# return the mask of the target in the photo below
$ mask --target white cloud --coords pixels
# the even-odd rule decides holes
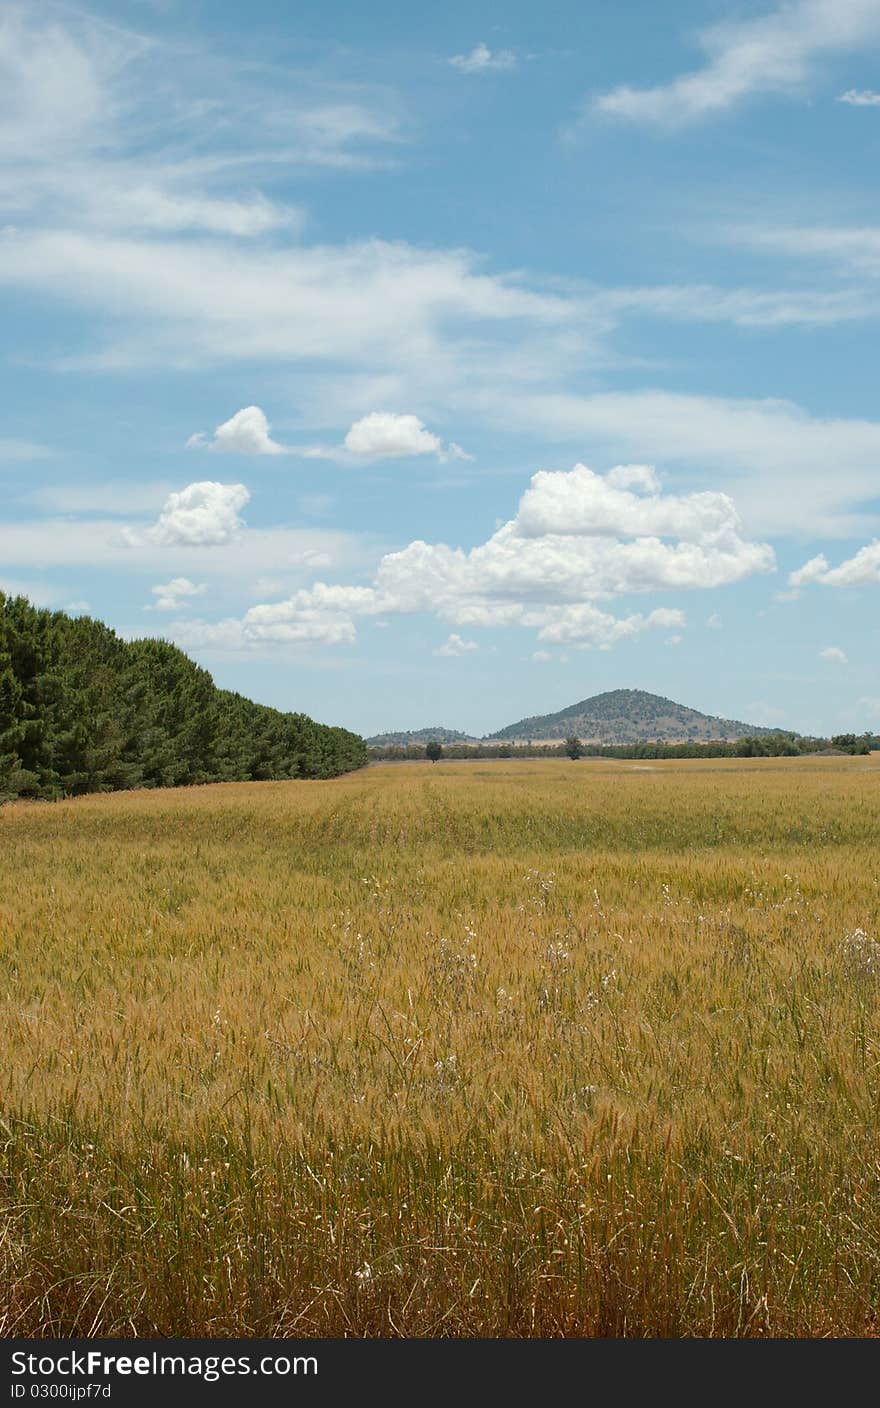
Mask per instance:
[[[831,646],[823,649],[819,653],[821,658],[829,663],[843,665],[848,664],[848,657],[841,647]]]
[[[376,584],[395,599],[414,602],[414,610],[434,610],[459,624],[482,624],[493,618],[516,616],[515,602],[575,601],[643,592],[714,587],[731,583],[757,572],[773,571],[774,555],[769,545],[744,541],[731,525],[719,534],[708,533],[703,541],[666,543],[654,535],[625,539],[585,532],[579,535],[549,532],[541,536],[521,533],[517,519],[504,524],[487,542],[467,552],[441,544],[431,545],[419,540],[381,560]]]
[[[378,589],[415,610],[434,610],[460,623],[477,623],[498,611],[507,619],[517,619],[520,603],[572,602],[649,591],[714,587],[735,581],[753,573],[773,570],[774,556],[768,545],[746,542],[740,534],[733,504],[726,500],[723,514],[709,513],[701,535],[687,502],[675,524],[676,501],[648,500],[644,522],[626,508],[616,521],[608,515],[606,497],[621,493],[581,465],[565,475],[536,474],[521,501],[518,517],[503,524],[487,542],[468,551],[416,541],[400,552],[388,554],[380,564],[376,579]],[[674,535],[677,527],[688,530],[689,538],[667,544],[659,535],[660,531]],[[555,514],[559,497],[565,502],[570,521]]]
[[[811,226],[747,228],[735,233],[735,241],[754,248],[806,259],[825,259],[838,266],[843,271],[873,278],[880,276],[880,227],[875,225],[847,226],[832,225],[828,226]],[[861,299],[872,316],[877,309],[869,291],[863,288],[854,288],[830,296],[834,298]]]
[[[185,577],[177,577],[166,583],[154,586],[150,589],[157,599],[153,607],[145,608],[161,611],[177,610],[182,601],[195,596],[203,595],[208,591],[207,584],[196,584]]]
[[[719,613],[712,613],[707,619],[705,623],[706,628],[712,630],[719,630],[723,629],[723,622]]]
[[[788,576],[792,587],[797,589],[805,585],[814,584],[835,587],[852,587],[880,584],[880,540],[876,540],[857,551],[852,558],[846,560],[836,567],[831,567],[825,555],[820,553]]]
[[[238,652],[247,649],[248,643],[245,638],[241,621],[235,618],[227,618],[217,622],[209,622],[199,619],[182,619],[171,622],[163,629],[163,634],[171,638],[183,649],[191,651],[205,650]]]
[[[432,651],[432,655],[444,657],[459,657],[479,650],[478,642],[463,639],[458,633],[451,633],[443,644]]]
[[[461,73],[472,74],[512,70],[516,65],[516,55],[510,50],[491,51],[485,43],[481,41],[466,55],[457,55],[450,58],[449,63]]]
[[[570,485],[559,486],[552,475],[536,473],[522,499],[517,517],[503,524],[486,542],[468,550],[418,540],[381,558],[370,587],[318,582],[281,602],[252,607],[241,622],[244,642],[296,640],[301,629],[321,629],[324,641],[339,643],[354,639],[356,617],[428,613],[457,626],[517,626],[537,631],[541,640],[605,648],[650,629],[676,629],[686,624],[682,610],[666,607],[618,618],[594,605],[598,599],[665,590],[704,589],[736,581],[752,573],[774,570],[774,554],[768,546],[743,539],[732,502],[696,509],[686,500],[654,493],[643,499],[615,486],[624,481],[652,491],[657,481],[645,465],[637,473],[614,471],[602,478],[577,465],[568,477]],[[442,653],[457,653],[474,645],[453,633]],[[561,490],[570,520],[560,525],[554,517]],[[659,532],[673,535],[679,529],[690,536],[666,543]]]
[[[250,494],[244,484],[223,484],[211,481],[194,482],[182,490],[170,494],[155,525],[147,530],[145,537],[154,543],[165,546],[180,545],[202,547],[225,545],[234,539],[245,527],[238,511],[249,502]],[[137,532],[129,530],[125,538],[132,547],[140,546],[143,540]]]
[[[439,437],[426,429],[420,419],[413,414],[398,414],[387,412],[373,412],[353,423],[345,437],[344,446],[353,454],[368,457],[384,458],[441,454],[443,447]]]
[[[175,637],[204,647],[221,645],[225,649],[247,649],[271,644],[294,645],[310,642],[328,645],[348,645],[356,640],[355,615],[377,615],[384,607],[373,588],[318,583],[307,589],[300,589],[281,602],[260,604],[251,607],[237,624],[237,636],[229,619],[218,624],[219,635],[215,637],[211,623],[195,621],[178,623],[183,635]]]
[[[217,426],[210,441],[201,433],[191,436],[187,442],[187,448],[202,448],[248,455],[277,455],[286,453],[286,447],[272,439],[269,432],[270,428],[265,414],[260,407],[253,405],[242,408],[226,421]]]
[[[549,663],[553,661],[554,657],[551,651],[544,650],[538,650],[532,653],[531,660],[537,663]]]
[[[612,324],[624,315],[651,316],[666,320],[709,324],[727,323],[740,327],[782,328],[792,326],[825,326],[877,317],[879,303],[859,288],[814,289],[810,288],[754,289],[747,287],[724,287],[708,284],[680,284],[676,285],[621,286],[595,291],[590,305],[595,316]],[[785,233],[748,230],[734,234],[734,242],[754,244],[772,247],[774,238],[785,239]],[[730,230],[724,229],[725,243],[731,240]],[[787,235],[797,244],[796,233]]]
[[[259,187],[295,165],[359,169],[386,162],[381,149],[400,141],[397,120],[377,91],[373,107],[338,82],[323,85],[315,76],[285,71],[283,67],[223,61],[216,55],[100,20],[70,6],[41,6],[7,3],[0,16],[0,195],[14,210],[64,218],[88,227],[153,231],[197,231],[251,240],[282,228],[294,233],[302,226],[302,211],[271,200]],[[208,133],[212,141],[208,153],[198,140]],[[199,134],[195,141],[180,139],[186,131]]]
[[[351,425],[341,445],[310,445],[293,447],[291,452],[306,458],[333,460],[350,463],[381,459],[433,456],[443,463],[453,460],[471,461],[475,458],[454,441],[445,443],[414,414],[382,411],[373,411],[362,416]]]
[[[47,511],[65,514],[81,515],[89,513],[104,514],[110,516],[125,513],[154,511],[172,490],[172,483],[159,481],[105,480],[92,482],[52,483],[33,490],[22,496],[25,501],[34,504]]]
[[[45,517],[16,520],[5,525],[2,534],[2,559],[7,566],[32,570],[86,568],[92,571],[120,571],[128,577],[137,572],[152,579],[191,575],[193,568],[193,546],[186,541],[162,541],[148,525],[133,527],[119,518]],[[333,564],[339,570],[360,570],[376,562],[376,541],[370,536],[338,531],[282,527],[252,528],[211,547],[210,553],[199,556],[199,573],[210,574],[210,591],[229,585],[248,592],[256,576],[310,577],[317,568]]]
[[[872,90],[865,90],[849,89],[840,95],[838,101],[853,106],[880,106],[880,92]]]
[[[397,391],[420,378],[435,389],[449,383],[461,385],[502,371],[512,386],[525,377],[542,379],[564,359],[569,368],[588,331],[583,306],[566,294],[529,288],[521,276],[485,273],[467,250],[425,250],[380,240],[333,246],[238,247],[216,240],[153,238],[81,230],[70,226],[0,230],[0,285],[31,287],[107,317],[106,329],[113,342],[61,364],[104,369],[161,363],[185,366],[266,358],[308,365],[313,378],[327,363],[360,369],[359,390],[379,382]]]
[[[685,624],[684,613],[676,609],[660,608],[645,615],[636,613],[624,618],[617,618],[588,604],[581,604],[547,612],[551,619],[539,632],[539,638],[559,643],[575,644],[583,648],[592,647],[607,649],[622,640],[637,637],[647,630],[668,628]]]
[[[240,238],[254,238],[275,231],[285,230],[292,234],[300,232],[305,224],[305,215],[299,208],[274,202],[258,192],[247,197],[228,199],[192,192],[186,187],[193,174],[167,167],[156,172],[152,180],[139,180],[122,169],[87,172],[93,183],[88,192],[88,204],[79,194],[79,201],[87,207],[80,214],[89,223],[102,228],[163,233],[197,231]],[[80,169],[80,180],[88,174]]]
[[[853,511],[877,499],[877,465],[880,460],[880,423],[868,420],[814,417],[793,402],[775,399],[755,400],[692,395],[656,390],[605,392],[581,396],[560,392],[548,393],[522,388],[518,396],[481,397],[483,413],[510,431],[519,429],[565,443],[586,441],[616,454],[651,457],[675,465],[694,465],[703,473],[709,470],[735,493],[737,506],[751,532],[852,537],[872,522],[865,511]]]
[[[630,464],[613,466],[605,475],[606,484],[617,490],[633,489],[646,494],[659,494],[661,490],[660,480],[654,465]]]
[[[823,56],[860,47],[880,38],[880,10],[874,0],[789,0],[776,8],[754,18],[720,22],[699,35],[699,43],[707,57],[704,66],[666,83],[645,89],[622,85],[594,99],[594,110],[605,116],[672,128],[723,113],[755,92],[797,92],[812,78]]]
[[[663,494],[652,466],[618,466],[602,477],[579,463],[568,473],[538,471],[521,502],[517,520],[519,534],[528,537],[550,534],[625,537],[673,537],[694,543],[710,538],[716,540],[738,531],[739,522],[733,502],[726,494],[711,492],[694,493],[683,497]],[[638,492],[631,491],[624,485],[632,485]]]

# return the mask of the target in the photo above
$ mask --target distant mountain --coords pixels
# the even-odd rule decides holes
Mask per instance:
[[[414,730],[383,733],[366,739],[368,746],[394,746],[423,745],[433,741],[445,744],[478,741],[470,735],[459,731],[437,726]]]
[[[607,745],[647,742],[713,741],[718,740],[732,741],[742,737],[773,734],[780,731],[705,714],[662,697],[641,690],[621,689],[602,693],[569,706],[555,713],[522,719],[488,736],[500,740],[558,740],[575,735],[585,742]]]

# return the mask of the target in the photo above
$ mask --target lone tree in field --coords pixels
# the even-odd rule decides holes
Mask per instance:
[[[425,754],[426,758],[430,760],[434,763],[443,756],[443,752],[442,745],[436,741],[431,741],[426,745]]]
[[[565,740],[565,751],[568,757],[574,760],[579,759],[582,755],[583,750],[579,738],[575,736],[571,736]]]

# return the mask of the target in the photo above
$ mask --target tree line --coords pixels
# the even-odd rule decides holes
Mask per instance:
[[[574,737],[555,742],[514,745],[506,743],[454,744],[400,745],[368,746],[370,761],[408,761],[450,759],[516,759],[566,757],[577,759],[583,757],[630,759],[651,759],[796,756],[832,751],[853,754],[865,754],[880,748],[880,736],[871,733],[834,735],[830,738],[810,737],[781,732],[727,741],[643,742],[607,745],[585,743]]]
[[[88,792],[228,781],[331,777],[363,766],[367,760],[365,740],[343,728],[320,725],[304,714],[282,712],[217,687],[211,676],[170,643],[153,638],[126,642],[98,620],[34,607],[25,597],[0,594],[0,801],[17,797],[52,798]]]

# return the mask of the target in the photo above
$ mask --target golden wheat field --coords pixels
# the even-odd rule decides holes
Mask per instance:
[[[101,796],[0,808],[0,969],[2,980],[0,1331],[5,1335],[653,1336],[874,1335],[880,1306],[880,756],[638,763],[557,761],[381,765],[336,781],[241,784]]]

